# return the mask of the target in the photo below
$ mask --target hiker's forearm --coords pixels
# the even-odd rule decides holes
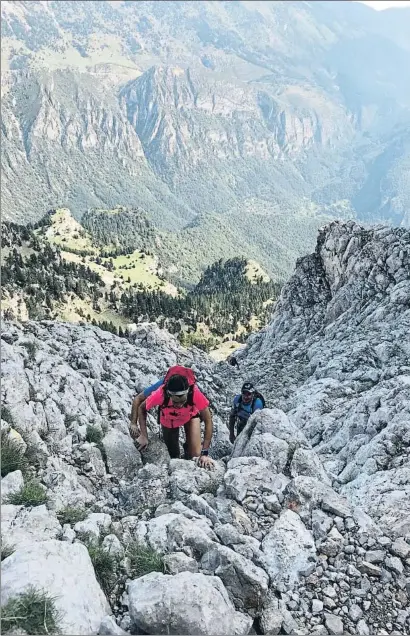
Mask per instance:
[[[144,400],[145,400],[145,396],[141,393],[134,398],[132,405],[131,413],[130,422],[132,425],[136,425],[138,420],[138,415],[139,407]]]
[[[235,427],[235,421],[236,419],[235,414],[231,413],[229,418],[229,422],[228,427],[230,431],[234,431]]]
[[[143,402],[139,407],[138,410],[138,421],[140,429],[141,435],[146,436],[147,436],[147,427],[146,423],[147,417],[147,411]]]
[[[211,414],[208,410],[203,413],[203,418],[205,426],[203,446],[203,449],[208,449],[210,445],[212,440],[213,430],[213,423]]]

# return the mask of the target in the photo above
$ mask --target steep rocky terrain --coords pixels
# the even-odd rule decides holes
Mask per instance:
[[[284,409],[298,428],[305,433],[343,493],[356,503],[363,505],[384,527],[397,532],[410,530],[409,438],[410,404],[409,366],[410,346],[410,237],[408,231],[400,229],[391,230],[382,226],[366,229],[351,222],[344,224],[336,222],[320,233],[315,253],[299,262],[294,275],[285,288],[272,321],[262,332],[249,338],[242,364],[255,382],[271,396],[272,403]]]
[[[380,227],[369,230],[355,224],[335,222],[321,231],[315,253],[298,261],[294,276],[284,288],[269,326],[253,337],[239,357],[240,368],[235,370],[224,362],[215,364],[201,351],[182,349],[172,337],[150,324],[139,326],[131,343],[98,329],[45,321],[16,324],[4,321],[2,336],[2,444],[21,444],[40,484],[34,492],[28,467],[2,463],[2,540],[10,545],[2,563],[2,606],[32,584],[47,589],[63,613],[59,623],[65,634],[293,634],[312,636],[343,634],[402,636],[409,632],[410,559],[409,460],[410,372],[409,366],[410,288],[409,231]],[[216,426],[211,455],[216,459],[215,470],[209,473],[192,462],[170,459],[158,438],[155,417],[149,417],[150,445],[142,456],[136,451],[127,429],[131,397],[176,362],[193,366],[210,400]],[[255,380],[267,399],[267,408],[254,415],[232,448],[225,425],[232,394],[246,377]],[[101,567],[108,552],[112,560],[109,572]],[[71,509],[86,508],[82,518]],[[23,481],[32,488],[22,494]]]

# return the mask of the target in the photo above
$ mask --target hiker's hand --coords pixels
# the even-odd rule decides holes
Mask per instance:
[[[136,440],[140,434],[140,432],[139,428],[137,424],[132,423],[129,428],[130,434],[133,439]]]
[[[138,450],[141,451],[145,450],[148,444],[148,440],[147,436],[141,434],[137,439]]]
[[[232,431],[230,431],[229,440],[232,444],[235,442],[235,433]]]
[[[204,468],[209,470],[213,470],[214,468],[214,463],[212,459],[208,456],[203,455],[199,457],[198,463],[199,467]]]

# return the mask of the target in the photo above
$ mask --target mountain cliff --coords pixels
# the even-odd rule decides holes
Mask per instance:
[[[184,350],[170,335],[151,324],[140,325],[129,342],[96,328],[49,321],[19,323],[4,321],[2,336],[2,565],[2,618],[10,634],[22,627],[27,632],[57,623],[63,634],[154,634],[181,633],[246,635],[251,633],[320,636],[335,634],[404,636],[409,631],[410,533],[409,417],[410,231],[379,226],[369,230],[353,222],[333,222],[320,233],[315,252],[299,260],[292,278],[284,287],[269,324],[260,334],[252,336],[238,357],[240,369],[212,361],[198,349]],[[156,417],[148,415],[149,446],[141,456],[130,438],[127,427],[132,396],[163,374],[169,364],[191,365],[209,399],[215,424],[211,453],[216,465],[211,473],[185,460],[170,460],[164,444],[158,439]],[[234,392],[248,379],[255,381],[267,400],[266,409],[253,414],[233,445],[229,443],[226,420]],[[18,599],[37,612],[16,613]]]
[[[410,250],[409,231],[379,226],[368,230],[352,222],[345,223],[335,222],[320,233],[315,253],[301,260],[277,303],[272,322],[258,334],[249,337],[247,349],[238,356],[247,373],[263,390],[271,395],[273,404],[285,410],[296,426],[306,434],[343,493],[349,494],[351,500],[362,505],[388,529],[409,529],[409,406]]]
[[[398,9],[381,15],[356,2],[76,2],[30,2],[2,2],[3,108],[2,133],[3,205],[4,217],[22,222],[40,219],[49,207],[69,206],[78,219],[90,207],[109,209],[119,204],[143,208],[157,227],[176,231],[194,224],[206,230],[207,217],[216,215],[233,232],[232,241],[242,245],[245,236],[250,250],[271,252],[275,241],[291,245],[292,238],[284,227],[288,221],[300,245],[297,256],[312,249],[315,230],[332,217],[352,218],[408,226],[409,194],[408,186],[410,89],[406,77],[410,53],[406,41],[410,12]],[[244,210],[254,209],[250,225]],[[216,246],[205,240],[204,252]],[[216,245],[219,259],[224,246]]]

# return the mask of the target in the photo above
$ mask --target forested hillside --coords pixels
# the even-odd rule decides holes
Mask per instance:
[[[87,218],[87,229],[76,222],[65,210],[51,212],[36,224],[25,227],[6,221],[2,228],[2,307],[6,316],[22,319],[62,319],[76,322],[86,321],[125,336],[135,324],[147,320],[156,322],[178,336],[184,345],[194,344],[209,351],[224,341],[242,342],[246,335],[265,323],[271,311],[271,303],[277,296],[280,286],[272,281],[256,262],[239,257],[218,262],[207,268],[196,285],[189,288],[176,287],[167,281],[163,273],[164,269],[157,257],[144,246],[155,245],[155,235],[149,223],[137,215],[118,211],[90,214]],[[98,224],[99,214],[104,221]]]

